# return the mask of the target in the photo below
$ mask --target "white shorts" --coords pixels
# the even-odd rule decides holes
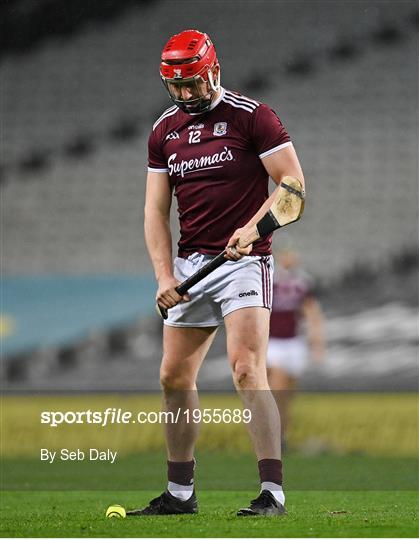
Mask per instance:
[[[274,264],[272,256],[246,256],[238,261],[228,261],[211,273],[188,291],[191,299],[189,302],[181,302],[168,310],[168,319],[164,320],[165,325],[180,327],[206,327],[217,326],[223,323],[223,318],[230,313],[238,309],[249,307],[264,307],[271,310],[272,300],[272,288]],[[174,263],[174,275],[181,282],[205,265],[212,257],[194,252],[187,259],[176,257]]]
[[[299,337],[285,339],[279,338],[270,338],[269,340],[267,356],[267,368],[280,368],[289,375],[297,378],[300,377],[307,366],[308,362],[308,355],[307,346],[304,338]]]

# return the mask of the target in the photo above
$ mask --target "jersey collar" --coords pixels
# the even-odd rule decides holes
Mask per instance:
[[[222,87],[221,86],[221,90],[220,94],[214,102],[210,104],[209,110],[213,110],[221,101],[223,98],[225,93],[225,89]]]

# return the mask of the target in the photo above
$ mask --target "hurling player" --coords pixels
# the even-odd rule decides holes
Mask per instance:
[[[315,361],[320,363],[324,359],[325,349],[325,342],[323,316],[319,302],[315,298],[310,278],[300,269],[297,253],[289,249],[279,251],[275,258],[276,267],[273,285],[273,300],[270,327],[270,334],[267,357],[268,381],[273,392],[280,412],[282,433],[281,432],[282,446],[284,450],[286,433],[289,426],[289,410],[291,401],[299,379],[307,365],[310,357]],[[302,333],[302,321],[305,325],[305,331]]]
[[[220,83],[220,67],[212,41],[207,34],[194,30],[186,30],[170,38],[161,53],[160,75],[173,104],[155,122],[149,138],[145,217],[145,238],[158,285],[156,299],[159,305],[169,310],[168,319],[164,321],[163,350],[160,377],[166,411],[199,408],[196,386],[198,371],[221,323],[226,327],[228,357],[235,386],[246,408],[252,412],[252,421],[247,425],[257,458],[261,485],[260,494],[245,508],[239,510],[238,515],[279,515],[285,513],[282,474],[279,413],[267,381],[266,360],[272,292],[273,261],[270,248],[271,237],[263,238],[246,248],[237,246],[240,235],[247,232],[267,211],[276,195],[268,192],[269,176],[278,186],[285,175],[293,176],[304,182],[303,174],[291,140],[277,115],[269,106],[222,87]],[[144,509],[131,511],[127,515],[197,513],[197,500],[194,487],[194,449],[199,427],[181,414],[178,423],[165,424],[168,476],[167,489]],[[228,261],[182,297],[177,294],[175,287],[227,247]],[[173,261],[170,222],[170,211],[173,195],[177,202],[180,233],[177,254]]]

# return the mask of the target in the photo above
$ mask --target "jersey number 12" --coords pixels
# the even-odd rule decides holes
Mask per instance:
[[[197,130],[199,131],[191,131],[189,134],[189,143],[199,143],[200,141],[200,139],[201,131]]]

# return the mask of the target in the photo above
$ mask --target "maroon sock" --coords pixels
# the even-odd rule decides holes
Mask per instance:
[[[195,460],[184,462],[179,462],[167,461],[168,469],[168,481],[184,486],[189,486],[193,481],[194,476]]]
[[[258,465],[261,484],[263,482],[271,482],[282,486],[282,461],[277,459],[263,459],[258,461]]]

